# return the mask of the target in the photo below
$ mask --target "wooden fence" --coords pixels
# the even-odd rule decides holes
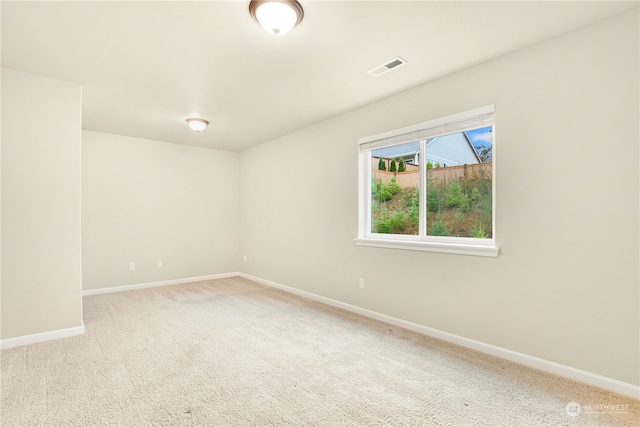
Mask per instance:
[[[490,178],[492,175],[492,163],[475,164],[455,166],[435,168],[428,170],[428,178],[451,180],[463,177],[476,177],[485,176]],[[419,171],[415,165],[411,165],[411,169],[404,172],[393,172],[377,170],[377,162],[373,170],[373,176],[375,180],[381,179],[383,183],[387,183],[395,176],[397,183],[402,187],[417,187],[419,182]]]

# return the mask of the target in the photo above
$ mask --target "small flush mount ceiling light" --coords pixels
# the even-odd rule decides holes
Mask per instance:
[[[303,19],[304,13],[302,6],[295,0],[251,0],[249,7],[250,15],[267,31],[276,35],[287,33]]]
[[[190,118],[186,120],[186,121],[191,129],[196,132],[199,132],[203,130],[208,126],[209,122],[206,120],[198,118]]]

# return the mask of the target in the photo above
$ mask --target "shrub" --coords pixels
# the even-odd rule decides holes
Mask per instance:
[[[391,178],[390,182],[388,184],[384,184],[381,179],[373,181],[372,186],[372,199],[381,202],[386,202],[391,200],[396,194],[400,193],[402,189],[397,182],[395,178]]]
[[[471,230],[470,237],[477,238],[487,238],[487,235],[483,225],[481,224],[476,224]]]
[[[401,192],[402,188],[397,182],[396,178],[392,177],[389,182],[386,186],[388,190],[391,194],[393,196]]]
[[[429,160],[428,162],[427,160],[427,165],[426,165],[428,170],[433,169],[433,167],[434,167],[432,162]]]
[[[406,194],[406,203],[409,207],[409,218],[413,226],[419,226],[419,191],[416,187],[416,189]]]
[[[391,172],[395,172],[397,171],[396,160],[394,159],[392,159],[390,165],[389,171]]]
[[[406,214],[402,211],[395,211],[389,218],[390,223],[392,231],[392,233],[397,234],[404,234],[405,227],[406,221]]]
[[[379,158],[378,166],[378,170],[385,171],[386,171],[386,162],[384,158]]]
[[[405,172],[406,170],[406,166],[404,160],[401,158],[400,157],[398,168],[398,172]]]
[[[372,200],[375,200],[379,202],[382,202],[390,200],[392,196],[386,188],[385,184],[382,183],[382,179],[376,179],[372,184]]]
[[[427,188],[426,203],[428,236],[451,236],[481,238],[492,238],[492,204],[491,179],[481,177],[479,173],[477,176],[449,180],[427,176]],[[407,188],[400,186],[395,177],[385,184],[379,179],[372,181],[372,231],[378,233],[388,233],[408,235],[418,233],[419,226],[420,204],[419,190],[415,187]]]
[[[433,223],[430,235],[435,236],[450,236],[451,234],[451,230],[447,228],[445,223],[442,220],[440,216],[437,216],[436,221]]]
[[[372,181],[372,197],[374,200],[378,198],[377,197],[381,188],[382,182],[383,181],[380,179],[375,180],[374,178]]]
[[[448,207],[458,207],[462,204],[463,196],[462,189],[458,181],[454,181],[450,184],[447,195],[446,203]]]
[[[386,185],[382,184],[382,185],[377,195],[377,199],[381,202],[390,201],[393,197],[393,195],[389,189]]]
[[[467,213],[471,211],[471,204],[470,199],[467,195],[463,193],[460,197],[460,203],[459,207],[463,212]]]
[[[471,203],[471,199],[468,195],[463,192],[463,188],[457,180],[451,183],[449,187],[447,192],[446,203],[447,207],[454,208],[458,208],[465,212],[470,212],[472,207]]]
[[[387,233],[385,234],[391,233],[391,227],[388,221],[388,214],[385,210],[385,212],[382,212],[379,219],[373,223],[372,230],[375,233]]]
[[[472,190],[470,198],[471,202],[475,203],[479,201],[480,200],[482,196],[481,196],[480,192],[477,187],[473,187]]]
[[[427,196],[427,212],[439,212],[441,208],[440,193],[437,188],[433,187],[429,188]]]
[[[374,221],[373,228],[373,232],[377,233],[392,234],[405,234],[407,218],[406,214],[401,211],[390,212],[389,210],[384,210],[381,214],[377,221]]]

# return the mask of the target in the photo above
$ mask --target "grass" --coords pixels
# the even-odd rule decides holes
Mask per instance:
[[[427,234],[433,236],[445,236],[491,238],[492,234],[492,183],[490,175],[481,173],[450,180],[427,178]],[[378,233],[417,235],[419,228],[419,193],[416,187],[401,187],[393,177],[387,185],[379,181],[372,184],[372,231]]]

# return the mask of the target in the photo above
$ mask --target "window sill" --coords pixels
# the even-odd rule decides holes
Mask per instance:
[[[386,239],[366,238],[356,238],[354,240],[356,245],[360,246],[377,247],[393,249],[421,251],[465,255],[491,257],[498,257],[500,248],[495,246],[479,245],[452,243],[431,242],[417,241],[406,241]]]

